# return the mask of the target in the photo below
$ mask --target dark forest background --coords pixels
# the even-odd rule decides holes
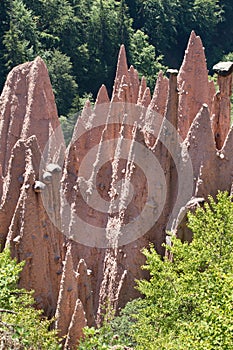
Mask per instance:
[[[138,70],[140,74],[146,76],[149,86],[153,89],[158,71],[168,66],[172,68],[178,68],[181,64],[188,38],[192,29],[201,36],[206,52],[208,68],[211,74],[211,67],[228,54],[228,59],[232,57],[233,45],[233,0],[84,0],[0,0],[0,89],[2,90],[7,74],[15,65],[34,59],[38,54],[44,59],[48,67],[58,107],[59,115],[68,118],[81,107],[84,98],[89,97],[95,98],[98,90],[103,82],[111,93],[120,43],[125,43],[129,64],[133,64]]]

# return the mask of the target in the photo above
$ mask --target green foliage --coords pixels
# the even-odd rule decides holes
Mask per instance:
[[[74,9],[68,0],[39,0],[40,6],[36,12],[40,18],[40,22],[39,26],[42,46],[44,50],[50,50],[53,48],[57,49],[71,58],[75,51],[79,43],[79,39],[80,33],[78,29],[81,23],[75,15]]]
[[[153,247],[144,251],[147,261],[143,269],[150,270],[150,281],[143,280],[138,282],[138,287],[141,293],[145,295],[145,299],[139,303],[144,306],[138,313],[136,324],[133,328],[138,350],[175,349],[210,350],[218,348],[224,350],[231,349],[233,342],[233,311],[232,307],[233,285],[233,204],[227,193],[218,193],[217,198],[217,204],[211,196],[203,208],[198,208],[195,214],[188,213],[189,225],[194,234],[192,244],[186,243],[182,244],[180,240],[172,237],[172,247],[167,247],[175,257],[173,262],[166,259],[162,260]]]
[[[56,98],[59,114],[67,117],[71,112],[73,101],[78,99],[78,94],[92,93],[95,97],[101,84],[105,83],[110,93],[112,88],[120,44],[124,43],[129,57],[129,64],[134,63],[139,71],[149,79],[149,85],[153,88],[156,75],[161,63],[155,56],[155,48],[149,44],[148,38],[143,32],[139,31],[134,34],[132,23],[125,0],[118,1],[96,0],[91,1],[43,0],[36,1],[20,0],[14,0],[6,12],[9,16],[9,28],[3,27],[5,51],[4,56],[7,61],[7,68],[10,69],[17,64],[33,59],[38,54],[46,60]]]
[[[133,347],[133,349],[136,345],[136,341],[133,337],[133,330],[132,326],[136,323],[137,317],[139,313],[141,306],[141,299],[136,299],[127,303],[125,307],[120,311],[119,316],[115,317],[111,322],[111,327],[114,332],[114,334],[117,334],[121,342],[124,346]]]
[[[216,45],[217,31],[218,26],[222,19],[223,13],[218,0],[176,0],[160,0],[156,1],[152,0],[141,1],[141,11],[143,14],[143,24],[141,28],[149,35],[151,44],[157,47],[160,53],[164,55],[165,59],[168,64],[178,68],[181,62],[186,44],[191,31],[194,30],[200,35],[205,45],[207,54],[209,57],[211,64],[217,59],[216,57],[220,54],[218,51],[218,45]]]
[[[78,350],[105,350],[109,349],[113,346],[118,345],[117,349],[122,349],[123,350],[125,346],[132,347],[136,345],[136,343],[132,336],[132,326],[136,321],[136,316],[140,309],[140,299],[137,299],[130,302],[120,311],[119,316],[115,317],[112,311],[108,309],[108,313],[104,316],[104,320],[102,326],[96,329],[92,327],[90,328],[86,327],[84,330],[84,338],[79,345]]]
[[[230,51],[233,43],[232,18],[232,0],[226,0],[90,0],[5,0],[0,2],[0,89],[2,88],[7,72],[18,64],[33,59],[38,55],[45,57],[48,65],[60,115],[69,116],[75,100],[87,93],[92,93],[95,98],[102,83],[106,85],[110,95],[114,79],[118,52],[121,44],[125,43],[129,64],[134,64],[139,72],[140,76],[144,75],[148,80],[149,87],[153,90],[158,71],[167,65],[173,68],[179,68],[191,29],[201,36],[206,49],[207,59],[210,68],[225,54]]]
[[[3,39],[4,35],[9,29],[9,14],[7,10],[8,8],[8,1],[0,1],[0,93],[7,73],[6,62],[5,58],[6,50],[5,46],[3,43]]]
[[[67,147],[71,140],[73,133],[74,128],[78,119],[87,100],[88,100],[93,104],[94,102],[91,94],[86,94],[81,98],[78,96],[76,96],[73,102],[73,105],[68,116],[69,117],[64,116],[60,116],[60,121],[65,141]]]
[[[77,93],[77,89],[78,87],[76,83],[72,74],[72,64],[69,57],[59,51],[55,49],[55,50],[51,51],[47,51],[43,52],[41,56],[45,61],[47,65],[50,77],[58,108],[59,115],[67,115],[70,109],[74,99]]]
[[[229,52],[229,53],[223,56],[222,60],[225,61],[229,61],[233,62],[233,52]]]
[[[217,29],[218,33],[216,42],[215,43],[219,48],[222,56],[223,52],[225,54],[231,51],[232,51],[233,43],[233,25],[232,27],[233,19],[233,4],[232,0],[219,0],[219,4],[223,10],[224,11],[222,15],[222,20],[219,24]]]
[[[122,311],[121,309],[120,315],[114,318],[114,313],[111,307],[107,307],[104,314],[102,326],[96,329],[93,327],[84,327],[84,337],[81,341],[78,347],[78,350],[105,350],[109,349],[115,345],[114,349],[121,349],[123,350],[125,346],[133,346],[134,344],[133,340],[129,332],[131,326],[135,319],[134,320],[135,315],[138,311],[138,304],[137,300],[128,303],[126,307]]]
[[[13,0],[10,7],[8,7],[8,13],[10,20],[10,28],[5,32],[3,42],[5,46],[6,50],[5,57],[7,62],[6,64],[9,69],[16,65],[26,61],[34,59],[39,46],[37,26],[36,25],[36,18],[33,16],[32,11],[28,10],[22,0]]]
[[[0,330],[1,338],[7,336],[9,342],[20,344],[24,349],[39,350],[37,349],[45,350],[49,349],[53,350],[60,349],[57,336],[55,331],[48,331],[52,321],[48,321],[46,318],[42,317],[42,311],[33,309],[34,300],[31,293],[23,289],[19,289],[17,285],[19,278],[19,274],[23,267],[24,263],[22,262],[18,264],[16,261],[11,259],[9,249],[5,249],[0,255]]]
[[[216,349],[227,350],[232,349],[233,339],[233,310],[232,306],[233,290],[233,205],[232,198],[226,193],[219,192],[216,201],[209,196],[209,203],[205,203],[204,208],[198,208],[194,214],[188,213],[188,226],[193,232],[193,240],[190,244],[181,242],[178,238],[172,237],[172,247],[166,246],[173,256],[173,262],[158,255],[152,245],[143,251],[146,257],[146,264],[143,268],[150,272],[150,280],[141,280],[137,282],[139,291],[144,295],[144,299],[138,299],[127,304],[118,317],[112,320],[104,321],[103,327],[98,329],[90,328],[85,329],[85,337],[78,350],[110,349],[115,339],[120,346],[132,346],[137,350],[168,350],[212,350]]]
[[[10,306],[11,302],[11,298],[12,290],[16,290],[17,292],[17,283],[19,278],[19,274],[22,270],[24,263],[22,262],[18,264],[17,264],[15,260],[11,260],[10,255],[10,250],[6,249],[1,253],[0,254],[0,308],[4,308],[8,309],[12,307]]]
[[[86,92],[90,92],[96,95],[101,84],[104,83],[110,91],[112,87],[113,83],[118,52],[119,50],[120,44],[125,43],[127,48],[132,30],[131,26],[132,22],[128,15],[128,10],[123,0],[119,1],[111,0],[94,0],[90,11],[88,21],[89,27],[87,33],[87,39],[85,48],[86,60],[88,75],[79,75],[83,72],[77,72],[77,77],[80,76],[80,81],[85,81]],[[82,52],[84,48],[82,45]]]
[[[80,342],[78,348],[78,350],[107,350],[112,346],[117,345],[121,345],[121,342],[118,335],[114,334],[114,332],[111,326],[111,322],[113,318],[113,313],[109,307],[106,308],[102,326],[96,329],[93,327],[85,327],[84,330],[84,337]]]
[[[108,350],[110,346],[117,345],[119,345],[118,339],[115,337],[113,332],[111,328],[108,324],[105,324],[101,327],[96,329],[93,327],[90,328],[86,327],[83,329],[85,338],[81,341],[78,347],[78,350]]]
[[[141,30],[137,30],[133,35],[131,39],[130,46],[131,58],[131,62],[139,72],[140,76],[144,75],[146,77],[147,83],[151,90],[153,91],[158,73],[161,70],[165,71],[165,67],[161,64],[162,56],[156,57],[155,47],[149,43],[149,39],[147,35],[143,32]]]

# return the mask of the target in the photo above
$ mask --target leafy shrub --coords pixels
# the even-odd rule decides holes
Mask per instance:
[[[110,306],[108,305],[104,311],[103,319],[103,323],[102,326],[96,329],[93,327],[85,327],[84,330],[84,337],[80,342],[78,348],[80,350],[106,350],[113,346],[117,345],[121,345],[121,340],[120,340],[118,335],[114,333],[114,331],[111,325],[111,321],[113,320],[113,312]]]
[[[57,337],[56,331],[49,331],[52,322],[43,317],[42,316],[42,310],[36,310],[33,308],[34,300],[32,296],[32,292],[17,288],[17,283],[19,279],[19,274],[23,268],[24,262],[18,263],[14,260],[11,259],[9,249],[5,249],[0,255],[0,328],[1,346],[5,346],[4,348],[20,349],[43,350],[49,349],[54,350],[61,348]]]
[[[225,350],[232,348],[233,342],[233,310],[232,306],[233,294],[233,203],[227,193],[218,193],[216,203],[213,198],[209,196],[209,203],[205,203],[204,208],[198,208],[194,214],[189,213],[189,226],[194,234],[191,244],[186,243],[182,244],[180,240],[172,236],[172,245],[170,249],[174,257],[174,261],[162,260],[153,247],[143,251],[148,261],[143,268],[150,271],[150,280],[138,281],[138,288],[146,298],[140,302],[144,307],[139,311],[133,333],[137,344],[136,349],[140,350],[144,349],[153,350],[159,349],[206,350],[218,349]]]
[[[231,349],[233,345],[233,310],[232,306],[233,298],[233,204],[228,194],[219,192],[217,196],[217,202],[209,196],[209,203],[205,203],[204,208],[198,208],[194,214],[188,213],[188,226],[193,232],[193,240],[190,244],[181,242],[177,237],[172,237],[172,247],[167,247],[173,255],[173,261],[160,257],[152,245],[143,251],[146,257],[146,265],[142,268],[150,271],[150,280],[143,280],[137,281],[139,291],[144,295],[144,299],[138,299],[128,303],[119,316],[109,322],[105,322],[102,327],[96,330],[86,328],[85,333],[86,337],[79,350],[100,350],[110,349],[115,339],[117,344],[132,346],[137,350],[212,350],[216,349],[227,350]]]
[[[133,336],[133,330],[132,325],[136,323],[137,317],[137,316],[141,310],[141,300],[140,298],[131,301],[127,303],[125,307],[120,311],[119,316],[115,317],[111,322],[111,326],[115,334],[117,334],[122,344],[129,347],[134,347],[136,346],[136,342]]]
[[[116,350],[124,349],[137,345],[132,336],[132,326],[136,321],[136,316],[140,307],[139,298],[130,302],[120,311],[119,316],[115,317],[113,316],[113,312],[109,306],[107,309],[107,311],[104,317],[103,325],[96,329],[94,327],[90,328],[86,327],[84,331],[85,338],[80,342],[78,349],[81,350],[103,350],[112,349]]]

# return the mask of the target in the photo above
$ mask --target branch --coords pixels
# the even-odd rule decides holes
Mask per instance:
[[[11,332],[13,330],[14,326],[11,324],[6,323],[2,321],[0,321],[0,325],[4,326],[10,330]],[[1,328],[0,330],[2,330]]]
[[[13,314],[17,314],[17,313],[11,310],[4,309],[0,309],[0,312],[5,313],[3,312]]]

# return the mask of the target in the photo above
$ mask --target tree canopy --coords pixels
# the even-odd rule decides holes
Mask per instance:
[[[51,77],[60,114],[68,116],[73,109],[75,101],[86,94],[91,94],[95,97],[101,84],[105,83],[110,94],[112,88],[118,52],[121,44],[125,44],[128,56],[129,64],[134,64],[141,75],[145,75],[152,89],[159,69],[168,66],[175,68],[179,68],[190,33],[193,28],[201,37],[206,48],[207,62],[210,67],[225,55],[232,51],[232,22],[233,6],[231,0],[107,0],[40,0],[36,1],[22,0],[2,0],[0,6],[0,88],[2,88],[7,72],[17,64],[33,59],[38,55],[45,58]]]

